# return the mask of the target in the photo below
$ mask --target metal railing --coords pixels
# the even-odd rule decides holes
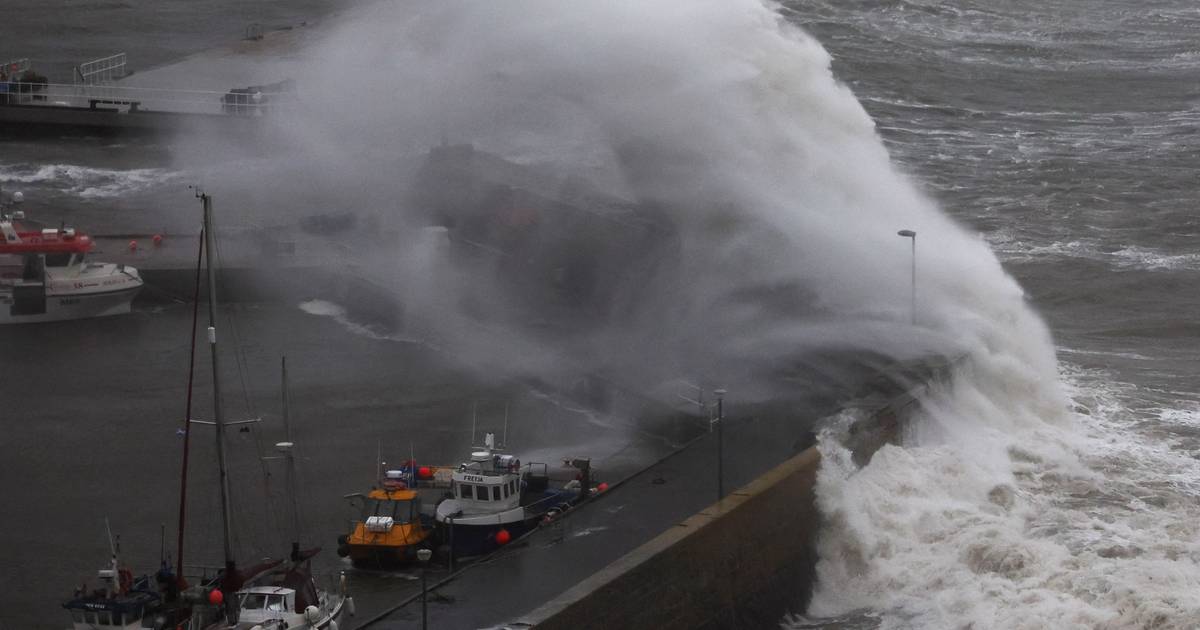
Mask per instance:
[[[75,67],[74,76],[76,83],[86,85],[100,84],[122,78],[126,75],[126,53],[122,52],[111,56],[83,63]]]
[[[260,116],[294,107],[296,100],[294,91],[268,92],[246,89],[238,89],[225,92],[132,87],[111,85],[67,84],[12,82],[0,82],[0,104],[11,104],[118,109],[132,112],[145,111],[202,114],[220,114],[244,116]]]

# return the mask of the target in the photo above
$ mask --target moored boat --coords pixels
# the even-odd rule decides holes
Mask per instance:
[[[360,493],[347,495],[347,499],[361,503],[361,517],[355,520],[349,533],[338,538],[338,555],[350,558],[356,567],[380,567],[408,563],[415,561],[417,550],[430,545],[434,529],[430,518],[422,513],[420,497],[415,487],[416,465],[409,461],[408,470],[383,470],[383,479],[364,496]],[[427,478],[433,475],[431,467],[421,467]]]
[[[95,245],[88,235],[69,227],[49,228],[25,219],[23,212],[0,205],[0,234],[4,235],[0,247],[0,324],[58,321],[130,313],[132,301],[144,284],[136,268],[120,264],[90,261],[88,255]],[[20,193],[14,193],[14,203],[20,203]]]
[[[204,244],[208,275],[208,337],[213,375],[214,421],[204,423],[213,425],[216,430],[217,465],[220,471],[220,508],[223,538],[224,568],[216,578],[185,593],[185,599],[195,602],[187,628],[191,630],[248,630],[252,628],[301,630],[312,629],[336,629],[344,610],[354,614],[353,600],[347,595],[344,580],[334,589],[319,589],[313,576],[310,560],[320,549],[302,551],[295,538],[299,536],[297,506],[292,505],[293,540],[288,561],[270,560],[245,570],[239,569],[233,554],[229,498],[229,480],[226,469],[224,435],[226,425],[221,403],[217,345],[216,310],[217,296],[214,264],[211,196],[199,194],[204,206]],[[283,367],[284,424],[288,439],[275,445],[288,466],[289,494],[294,497],[294,458],[288,418],[286,361]]]
[[[436,521],[454,556],[482,555],[508,543],[534,528],[545,518],[565,511],[589,495],[591,480],[590,461],[581,457],[563,462],[577,471],[575,477],[556,487],[552,482],[548,464],[530,463],[524,465],[514,456],[497,452],[494,433],[487,433],[484,446],[473,450],[470,461],[462,463],[452,475],[449,496],[437,506]]]
[[[101,586],[91,591],[84,584],[76,590],[74,597],[62,604],[71,616],[72,630],[118,630],[164,627],[170,617],[167,613],[178,594],[175,588],[176,577],[165,563],[155,576],[143,575],[135,578],[131,570],[121,565],[118,556],[118,549],[112,541],[110,532],[111,559],[109,565],[97,572]]]

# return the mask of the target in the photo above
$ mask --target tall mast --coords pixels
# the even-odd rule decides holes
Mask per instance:
[[[206,240],[206,232],[202,229],[199,239],[193,298],[193,310],[186,404],[184,423],[184,438],[182,462],[179,516],[177,535],[176,575],[179,583],[183,584],[184,568],[184,547],[187,499],[187,484],[192,408],[192,401],[195,364],[196,337],[198,321],[202,265],[204,248]]]
[[[287,373],[286,356],[281,358],[282,374],[282,400],[283,420],[285,432],[285,442],[286,446],[280,445],[280,450],[284,453],[286,468],[286,490],[291,504],[293,540],[293,561],[298,560],[297,556],[299,541],[299,521],[295,490],[295,470],[293,450],[294,446],[290,423],[289,393]]]
[[[208,338],[210,345],[213,376],[214,410],[214,419],[220,482],[220,493],[224,550],[227,583],[235,579],[235,563],[232,550],[229,498],[229,486],[225,458],[224,432],[225,426],[221,403],[216,323],[216,279],[213,250],[212,209],[211,197],[203,192],[200,196],[203,201],[205,246],[207,260],[208,282],[208,311],[209,317]]]

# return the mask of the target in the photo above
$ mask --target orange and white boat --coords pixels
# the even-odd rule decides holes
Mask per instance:
[[[417,467],[410,461],[403,470],[383,470],[381,482],[366,494],[356,493],[345,497],[356,503],[361,502],[361,517],[353,522],[351,532],[339,537],[338,554],[343,557],[349,557],[355,566],[373,568],[414,562],[418,549],[432,547],[434,530],[431,516],[422,514],[420,497],[416,487],[418,478],[425,483],[433,479],[438,469],[426,466]]]

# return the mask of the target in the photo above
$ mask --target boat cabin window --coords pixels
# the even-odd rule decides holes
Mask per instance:
[[[45,265],[48,267],[67,267],[71,260],[72,254],[68,253],[49,253],[45,255]]]
[[[466,499],[470,499],[474,500],[475,496],[474,492],[475,486],[471,484],[460,484],[460,497]]]
[[[501,500],[500,493],[500,486],[492,486],[491,488],[492,496],[492,500],[497,501]]]
[[[404,522],[412,519],[414,512],[414,500],[390,500],[370,499],[366,505],[365,516],[381,516],[390,517],[397,521]]]
[[[509,484],[506,482],[503,486],[503,496],[506,500],[510,495]]]
[[[240,608],[250,610],[264,610],[272,612],[286,612],[286,604],[283,594],[246,593],[241,597]]]
[[[37,255],[26,255],[24,261],[22,279],[28,281],[33,281],[42,280],[44,276],[44,262],[41,256]]]

